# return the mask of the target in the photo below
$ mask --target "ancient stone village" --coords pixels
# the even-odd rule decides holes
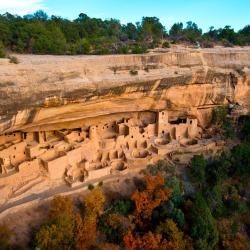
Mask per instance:
[[[9,134],[5,134],[0,137],[1,143],[0,159],[1,165],[1,174],[5,181],[9,179],[18,180],[19,175],[24,183],[25,181],[25,176],[35,172],[43,171],[51,179],[64,179],[68,184],[72,186],[79,182],[83,182],[87,180],[96,179],[120,171],[126,171],[127,169],[155,162],[166,155],[174,151],[180,150],[187,147],[194,152],[203,147],[211,147],[216,143],[212,140],[202,138],[202,130],[197,124],[197,119],[193,117],[177,117],[171,120],[169,119],[167,110],[157,112],[153,112],[149,115],[141,118],[139,113],[137,118],[125,118],[120,121],[116,121],[109,123],[93,125],[86,131],[81,129],[54,131],[24,132],[17,132]]]
[[[250,250],[250,24],[249,16],[250,2],[241,0],[237,1],[136,1],[94,0],[88,1],[0,0],[0,250]]]

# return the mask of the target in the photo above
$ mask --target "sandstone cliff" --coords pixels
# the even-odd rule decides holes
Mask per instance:
[[[198,119],[201,126],[205,126],[209,120],[212,106],[230,103],[238,103],[248,111],[250,100],[249,92],[250,80],[250,48],[239,49],[171,50],[165,53],[141,55],[78,56],[50,56],[18,55],[19,64],[10,64],[7,59],[0,59],[0,134],[19,130],[23,131],[50,130],[69,128],[91,125],[94,120],[103,119],[108,115],[118,116],[122,114],[143,111],[156,111],[165,109],[169,110],[170,115],[181,114],[195,115]]]

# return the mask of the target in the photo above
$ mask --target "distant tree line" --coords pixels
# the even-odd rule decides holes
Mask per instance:
[[[92,18],[83,13],[79,14],[78,18],[72,21],[53,15],[49,17],[44,11],[40,10],[31,15],[19,16],[6,13],[0,16],[0,57],[6,56],[6,50],[9,50],[20,53],[49,54],[68,54],[72,55],[79,54],[89,54],[142,53],[147,51],[147,49],[158,47],[169,47],[169,43],[181,43],[196,44],[198,41],[202,47],[213,47],[214,44],[220,44],[226,46],[240,45],[242,46],[250,44],[250,24],[237,32],[229,26],[218,29],[211,27],[208,32],[203,33],[196,23],[190,21],[186,23],[185,27],[183,23],[175,23],[168,32],[157,17],[143,17],[141,22],[134,23],[121,24],[119,20],[114,19],[104,20],[97,18]]]

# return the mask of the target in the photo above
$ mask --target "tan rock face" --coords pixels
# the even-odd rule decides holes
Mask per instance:
[[[193,50],[171,51],[159,54],[135,55],[91,56],[48,56],[18,55],[19,64],[11,64],[4,60],[0,61],[0,133],[10,132],[18,130],[27,131],[53,130],[76,127],[95,124],[98,119],[104,119],[109,115],[120,117],[121,114],[142,111],[154,111],[168,109],[170,115],[182,114],[195,115],[198,119],[200,125],[205,126],[209,119],[212,107],[230,102],[237,102],[248,107],[250,78],[250,49],[210,49],[208,50]],[[132,74],[134,70],[138,74]]]
[[[209,152],[217,146],[217,139],[206,136],[204,128],[209,124],[213,107],[230,103],[238,103],[237,108],[247,113],[250,106],[250,49],[213,49],[211,50],[193,50],[171,51],[162,54],[97,56],[42,56],[26,55],[18,56],[19,64],[10,64],[5,58],[0,61],[0,212],[9,207],[14,206],[15,202],[36,194],[38,198],[41,192],[55,188],[61,191],[65,181],[72,186],[119,174],[123,175],[137,167],[141,167],[165,158],[171,165],[174,152],[191,153]]]

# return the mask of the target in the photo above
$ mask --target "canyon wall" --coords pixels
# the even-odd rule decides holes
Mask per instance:
[[[0,212],[6,209],[41,196],[58,194],[65,189],[65,182],[72,187],[83,185],[111,176],[122,175],[139,167],[143,167],[164,158],[170,165],[176,152],[184,157],[202,153],[213,155],[224,143],[218,135],[213,138],[205,128],[209,127],[213,107],[230,104],[237,115],[250,113],[250,49],[189,49],[169,50],[164,53],[151,53],[144,55],[75,56],[59,56],[17,55],[19,64],[10,63],[8,59],[0,59]]]
[[[6,59],[0,59],[0,134],[16,131],[46,131],[89,126],[96,123],[99,119],[106,120],[113,116],[115,119],[134,112],[168,110],[170,116],[193,115],[197,117],[199,126],[204,127],[208,124],[211,114],[211,109],[215,106],[230,103],[238,103],[248,113],[249,109],[250,61],[250,49],[224,49],[206,49],[198,50],[192,49],[170,50],[165,53],[155,53],[143,55],[76,56],[56,56],[18,55],[19,64],[12,64]]]

